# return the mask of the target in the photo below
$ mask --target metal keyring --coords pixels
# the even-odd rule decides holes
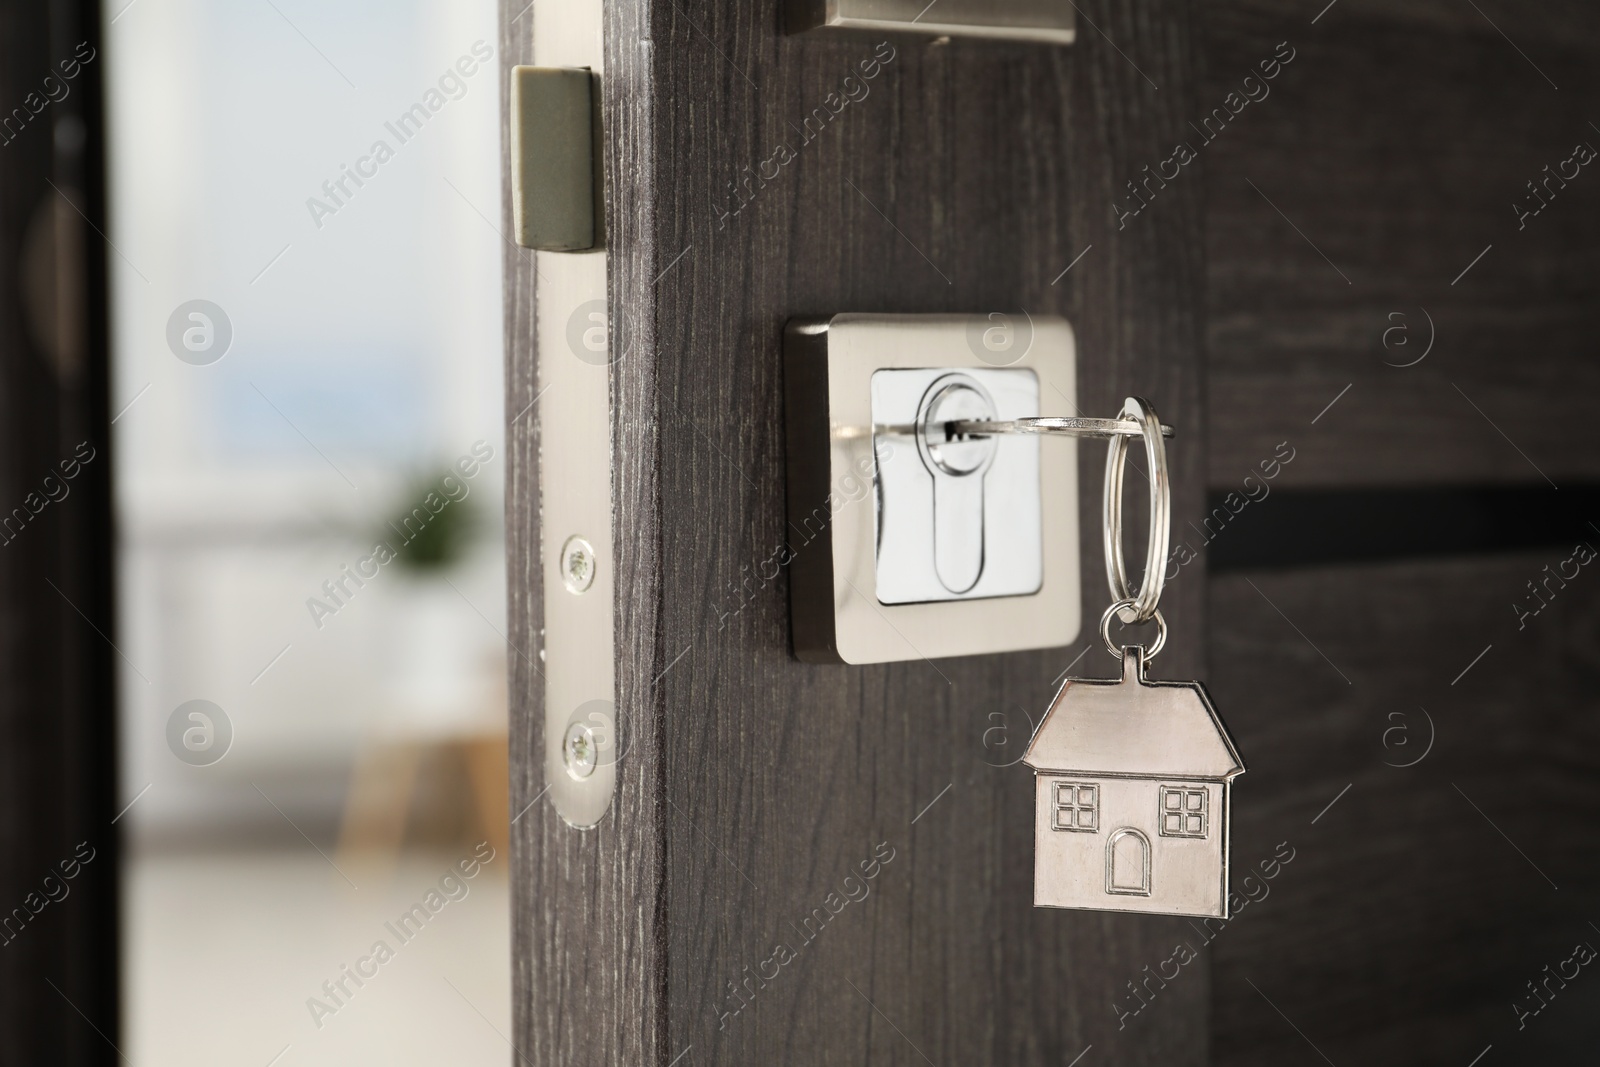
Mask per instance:
[[[1113,603],[1103,615],[1100,626],[1100,633],[1105,646],[1112,655],[1122,657],[1124,649],[1111,642],[1109,629],[1112,619],[1122,611],[1132,607],[1134,602],[1130,597]],[[1164,648],[1167,638],[1167,625],[1160,611],[1156,610],[1152,616],[1157,625],[1158,631],[1154,644],[1144,650],[1143,656],[1146,661],[1153,659]]]
[[[1164,583],[1170,535],[1170,482],[1161,422],[1152,405],[1141,397],[1130,397],[1125,402],[1121,418],[1140,423],[1149,469],[1150,499],[1150,524],[1142,583],[1136,596],[1130,589],[1122,545],[1122,493],[1128,437],[1113,437],[1108,450],[1103,501],[1104,549],[1108,584],[1124,623],[1146,622],[1157,615],[1157,608]]]

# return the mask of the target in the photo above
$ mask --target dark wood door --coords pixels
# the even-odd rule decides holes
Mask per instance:
[[[1068,316],[1078,333],[1080,406],[1113,415],[1131,392],[1150,396],[1183,434],[1172,450],[1178,523],[1202,517],[1202,180],[1187,173],[1136,218],[1119,209],[1146,165],[1165,158],[1194,107],[1190,6],[1175,0],[1082,3],[1079,44],[1062,47],[904,36],[785,36],[777,3],[619,1],[607,4],[603,85],[611,303],[633,334],[611,373],[618,705],[628,744],[612,806],[597,829],[579,834],[538,803],[515,824],[517,1048],[530,1062],[574,1064],[1068,1063],[1203,1064],[1209,1059],[1209,976],[1202,962],[1162,989],[1157,1010],[1124,1027],[1112,999],[1170,954],[1185,922],[1032,908],[1032,775],[1000,766],[984,734],[1004,715],[1018,757],[1029,727],[1090,637],[1048,652],[861,667],[801,664],[791,651],[787,575],[745,581],[786,544],[782,348],[786,320],[845,312],[974,312],[1018,308]],[[512,642],[530,652],[514,673],[514,812],[545,790],[539,679],[530,650],[541,647],[537,523],[538,427],[525,418],[512,428]],[[538,394],[530,261],[509,252],[509,415],[520,415]],[[1173,630],[1164,676],[1196,677],[1203,662],[1204,580],[1180,580],[1162,603]],[[1097,537],[1100,450],[1082,449],[1084,618],[1097,619],[1106,602]],[[766,162],[867,58],[881,71],[774,175]],[[866,860],[882,864],[868,897],[848,905],[813,939],[797,929]],[[504,56],[532,55],[522,2],[506,2]],[[803,949],[771,976],[777,944]]]
[[[611,811],[597,830],[581,835],[539,806],[518,824],[518,1049],[535,1061],[569,1063],[1549,1063],[1592,1049],[1596,985],[1568,970],[1596,943],[1595,599],[1583,546],[1600,545],[1594,453],[1596,288],[1596,12],[1583,3],[1083,2],[1073,47],[874,37],[785,37],[774,4],[640,1],[608,5],[605,102],[612,308],[626,307],[635,341],[612,375],[619,702],[633,740]],[[786,320],[842,312],[970,312],[1012,307],[1066,315],[1078,331],[1080,404],[1094,415],[1140,392],[1174,421],[1176,576],[1163,603],[1174,630],[1165,677],[1207,677],[1251,769],[1236,792],[1233,874],[1250,899],[1224,926],[1032,909],[1028,776],[996,767],[984,731],[1038,708],[1088,639],[1058,651],[870,667],[801,665],[791,653],[787,576],[746,580],[784,545],[781,339]],[[513,639],[538,647],[536,427],[517,427]],[[845,873],[880,849],[890,856],[867,899],[850,905],[775,978],[750,979]],[[882,44],[882,75],[773,177],[759,168],[819,101]],[[511,413],[523,411],[537,391],[527,264],[510,256]],[[518,676],[518,810],[543,790],[538,685],[528,666]],[[1098,539],[1084,523],[1084,615],[1104,607]],[[1098,449],[1083,449],[1083,516],[1098,514]],[[506,55],[528,55],[526,28],[508,5]],[[1171,977],[1177,944],[1195,955]]]
[[[1574,161],[1600,147],[1600,10],[1584,3],[1227,2],[1207,5],[1199,40],[1207,64],[1199,108],[1221,101],[1260,57],[1287,41],[1298,53],[1264,102],[1249,105],[1207,151],[1209,484],[1218,517],[1208,524],[1213,574],[1208,610],[1212,686],[1252,767],[1236,794],[1237,859],[1246,862],[1289,840],[1298,857],[1214,944],[1215,1062],[1228,1067],[1323,1062],[1395,1065],[1546,1064],[1592,1059],[1600,984],[1572,963],[1575,945],[1600,945],[1600,856],[1591,815],[1597,808],[1596,582],[1584,560],[1600,542],[1596,452],[1588,439],[1600,410],[1596,334],[1600,327],[1600,175]],[[1243,503],[1245,473],[1285,445],[1294,451],[1266,498]]]

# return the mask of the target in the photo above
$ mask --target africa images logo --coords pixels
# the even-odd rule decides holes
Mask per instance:
[[[194,299],[180,305],[170,314],[166,327],[166,339],[169,348],[177,358],[190,365],[205,366],[218,362],[229,350],[233,336],[231,321],[226,313],[219,305],[207,300]]]
[[[307,197],[306,206],[312,222],[318,230],[323,229],[325,218],[335,216],[350,203],[367,182],[378,176],[381,167],[395,158],[398,150],[417,137],[433,116],[441,112],[449,102],[462,99],[469,91],[469,79],[489,64],[494,55],[493,48],[481,39],[471,44],[470,55],[463,55],[440,75],[435,86],[426,89],[420,99],[391,121],[384,122],[384,129],[395,142],[392,146],[387,137],[378,137],[370,146],[367,153],[357,158],[353,166],[341,163],[338,174],[321,185],[322,196]]]
[[[181,762],[198,767],[210,766],[220,761],[230,749],[233,738],[233,731],[230,719],[220,706],[207,700],[196,699],[180,704],[170,715],[166,725],[165,735],[169,749]]]

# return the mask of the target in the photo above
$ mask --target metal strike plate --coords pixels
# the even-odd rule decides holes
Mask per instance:
[[[942,36],[958,36],[1012,40],[1066,45],[1074,42],[1076,9],[1069,0],[936,0],[935,4],[922,0],[789,0],[788,27],[792,33],[824,28],[884,32],[912,32]]]
[[[789,323],[785,347],[789,562],[794,647],[801,660],[861,664],[1062,646],[1076,638],[1081,625],[1076,442],[1020,436],[952,437],[945,428],[954,420],[1075,414],[1075,338],[1067,321],[1050,316],[1010,321],[998,316],[843,315]]]

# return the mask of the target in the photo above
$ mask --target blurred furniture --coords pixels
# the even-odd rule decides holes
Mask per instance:
[[[354,761],[342,819],[339,854],[369,869],[390,869],[416,817],[425,772],[443,769],[453,762],[464,771],[470,785],[466,806],[474,841],[486,840],[503,856],[508,849],[509,817],[505,659],[499,646],[487,646],[481,638],[485,628],[456,589],[443,581],[415,580],[392,614],[388,649],[393,661],[386,680],[384,712],[370,723]],[[457,791],[442,803],[461,799]]]

